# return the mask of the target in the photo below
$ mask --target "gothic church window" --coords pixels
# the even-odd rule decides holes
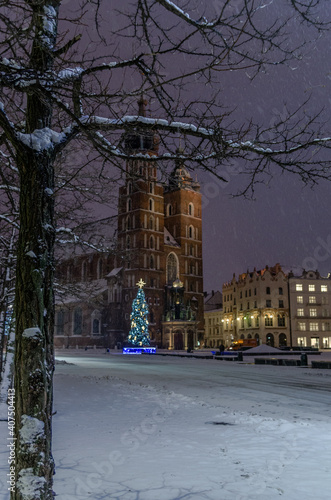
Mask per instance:
[[[100,335],[101,331],[101,315],[100,311],[96,310],[94,310],[91,316],[91,320],[92,332],[93,335]]]
[[[150,211],[154,211],[154,201],[153,199],[149,199],[149,209]]]
[[[150,257],[150,269],[154,269],[155,268],[155,264],[154,257],[152,254]]]
[[[194,216],[194,207],[192,203],[189,203],[188,208],[188,212],[190,216]]]
[[[84,281],[87,279],[87,263],[84,261],[82,264],[81,277],[83,282]]]
[[[97,269],[97,279],[101,279],[103,275],[103,261],[101,258],[98,260]]]
[[[150,248],[153,249],[154,249],[154,245],[155,241],[154,243],[154,238],[152,235],[150,238]]]
[[[167,283],[173,283],[176,279],[178,276],[178,261],[176,256],[174,253],[170,253],[167,258]]]
[[[169,204],[167,206],[166,214],[167,216],[171,216],[172,214],[172,206],[173,205]]]
[[[64,310],[63,311],[62,309],[58,311],[56,315],[56,335],[63,335],[64,333],[64,325],[65,321]]]
[[[75,335],[81,335],[82,333],[82,309],[80,308],[76,308],[74,311],[73,333]]]

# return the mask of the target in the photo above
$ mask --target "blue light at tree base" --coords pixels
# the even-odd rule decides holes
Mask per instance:
[[[154,347],[123,347],[123,354],[132,355],[151,354],[155,354],[156,352],[156,348]]]

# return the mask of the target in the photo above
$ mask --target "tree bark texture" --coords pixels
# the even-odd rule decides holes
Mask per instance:
[[[51,147],[38,150],[32,146],[22,146],[17,152],[17,162],[20,178],[20,226],[17,259],[15,309],[16,327],[15,376],[16,417],[16,484],[15,491],[11,493],[11,500],[49,500],[54,498],[53,485],[54,463],[51,452],[52,432],[52,381],[54,366],[53,341],[54,315],[54,303],[53,290],[55,229],[54,224],[54,151]],[[40,0],[31,4],[35,28],[30,57],[30,66],[42,80],[46,72],[52,70],[56,38],[58,9],[59,4],[58,0]],[[26,133],[33,134],[36,129],[43,130],[51,125],[52,113],[51,86],[41,84],[39,91],[28,94],[27,101],[26,124]]]

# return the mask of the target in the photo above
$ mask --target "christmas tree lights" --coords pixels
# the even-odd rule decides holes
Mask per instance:
[[[137,297],[133,300],[132,307],[132,312],[130,316],[131,324],[131,328],[128,337],[128,343],[134,346],[141,347],[150,345],[150,340],[148,328],[148,305],[147,305],[143,288],[145,284],[141,278],[137,284],[139,288],[137,293]]]

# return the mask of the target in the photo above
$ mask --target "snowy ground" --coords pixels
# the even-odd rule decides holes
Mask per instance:
[[[57,465],[54,488],[60,500],[114,499],[127,500],[271,500],[281,497],[287,500],[329,500],[331,485],[331,370],[313,370],[309,368],[252,365],[252,359],[244,358],[247,363],[157,356],[124,356],[119,353],[76,352],[58,351],[55,377],[54,456]],[[0,499],[6,500],[10,497],[6,493],[7,430],[5,421],[0,423],[1,454]]]

